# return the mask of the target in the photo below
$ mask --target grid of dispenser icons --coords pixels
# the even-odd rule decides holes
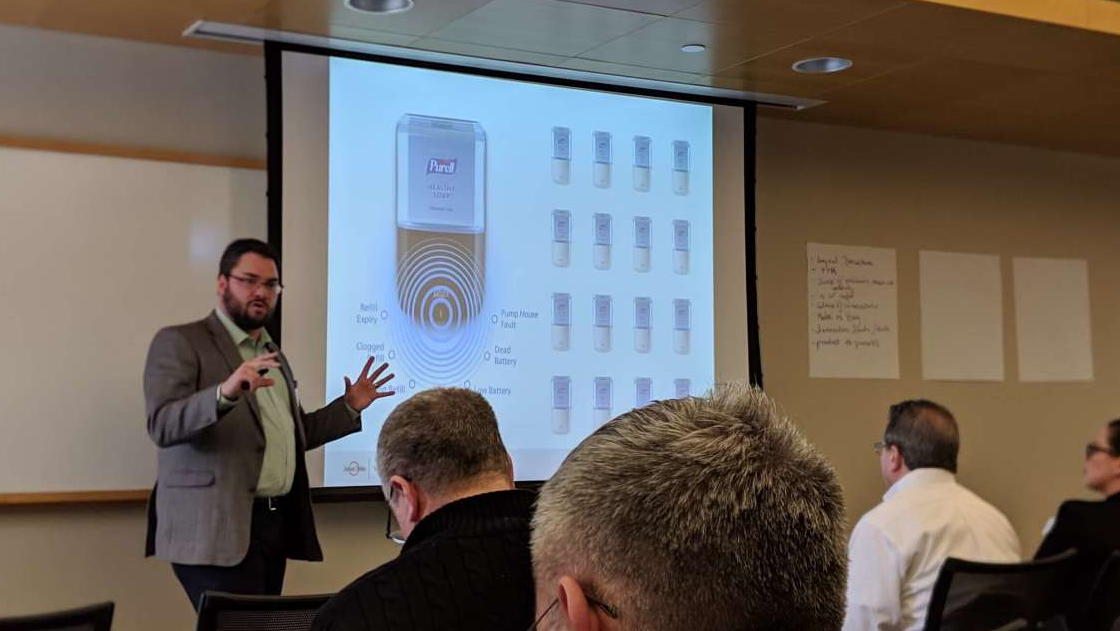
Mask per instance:
[[[593,350],[606,354],[614,349],[613,296],[596,293],[592,298],[591,325]],[[553,292],[552,297],[552,324],[551,328],[552,350],[567,351],[571,349],[572,305],[571,294],[564,292]],[[638,296],[633,298],[633,348],[637,353],[648,354],[652,348],[651,326],[653,302],[650,297]],[[672,301],[673,326],[672,349],[675,354],[686,355],[691,352],[692,307],[689,299],[678,298]]]
[[[556,375],[551,378],[552,386],[552,412],[551,429],[554,434],[568,434],[571,430],[571,414],[573,379],[568,375]],[[588,385],[593,393],[593,422],[596,429],[614,417],[614,378],[607,376],[595,376]],[[653,380],[648,377],[638,377],[633,380],[634,408],[640,408],[654,400],[653,391]],[[677,378],[672,381],[674,398],[682,398],[692,396],[690,378]]]
[[[597,130],[592,133],[592,184],[597,188],[610,188],[616,184],[614,177],[614,138],[610,132]],[[649,136],[637,135],[632,137],[632,160],[631,185],[634,190],[640,192],[650,192],[654,176],[654,142]],[[574,158],[572,143],[572,132],[569,127],[552,127],[552,181],[562,186],[571,184],[571,165]],[[672,192],[676,195],[688,195],[691,154],[691,144],[683,140],[673,140],[671,144],[671,162],[669,170]]]
[[[591,222],[591,254],[593,268],[608,271],[615,263],[612,259],[615,229],[612,215],[605,212],[592,212],[587,215]],[[575,237],[573,223],[579,220],[570,209],[557,209],[552,211],[552,264],[558,267],[572,267],[571,246]],[[596,188],[610,188],[615,184],[612,173],[614,160],[613,139],[609,132],[595,131],[592,136],[592,185]],[[653,246],[654,220],[646,215],[633,218],[632,239],[632,268],[639,273],[649,272],[655,264]],[[552,127],[552,182],[564,186],[572,185],[571,166],[573,158],[572,133],[568,127]],[[654,179],[653,142],[649,136],[633,136],[633,154],[632,189],[642,193],[651,191]],[[671,265],[674,274],[689,275],[690,223],[686,218],[672,220],[673,248],[664,264]],[[689,195],[690,143],[682,140],[672,140],[670,173],[672,193],[679,196]]]
[[[604,272],[621,263],[613,257],[615,242],[615,222],[611,213],[555,208],[552,212],[552,265],[563,268],[582,265],[572,259],[572,244],[577,238],[574,224],[586,220],[590,222],[591,267]],[[669,265],[675,275],[690,274],[691,225],[688,219],[672,219],[672,249],[661,262],[653,250],[654,219],[648,216],[634,216],[632,233],[632,268],[635,273],[648,273],[657,265]],[[591,134],[591,185],[603,190],[627,184],[616,180],[614,138],[610,132],[597,130]],[[614,338],[614,296],[595,293],[591,299],[591,343],[595,352],[610,353],[620,341]],[[649,136],[637,135],[632,138],[632,166],[630,187],[637,193],[650,193],[657,176],[653,157],[655,142]],[[552,127],[552,151],[551,174],[554,185],[572,186],[572,161],[579,159],[573,150],[573,133],[569,127]],[[573,301],[570,293],[552,293],[552,349],[558,351],[570,351]],[[633,351],[642,354],[650,353],[654,345],[651,312],[658,307],[649,296],[635,296],[633,300]],[[552,431],[564,435],[570,431],[570,410],[573,381],[570,375],[553,375]],[[673,195],[689,195],[690,142],[673,139],[668,165],[669,181]],[[691,300],[677,297],[661,308],[672,308],[673,329],[671,343],[673,352],[682,355],[690,354]],[[593,412],[595,428],[613,417],[614,379],[598,375],[588,385],[593,391]],[[655,398],[653,380],[647,376],[634,379],[634,407],[642,407]],[[686,378],[673,379],[672,391],[677,398],[691,396],[691,380]]]

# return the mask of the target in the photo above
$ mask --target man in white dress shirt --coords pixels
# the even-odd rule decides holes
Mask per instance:
[[[1000,511],[955,481],[960,434],[954,417],[947,408],[927,400],[909,400],[891,406],[883,441],[874,445],[880,456],[880,470],[889,488],[881,503],[863,516],[854,529],[849,544],[849,574],[846,616],[843,631],[921,631],[932,590],[944,558],[953,557],[986,562],[1017,562],[1021,560],[1017,534]]]

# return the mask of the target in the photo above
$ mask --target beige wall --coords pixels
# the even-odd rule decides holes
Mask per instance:
[[[172,150],[182,152],[264,159],[265,149],[264,116],[265,103],[263,57],[205,52],[191,49],[0,25],[0,135],[5,135]]]
[[[1079,492],[1079,446],[1105,417],[1118,412],[1111,389],[1120,377],[1120,332],[1116,323],[1120,267],[1113,243],[1120,232],[1120,217],[1112,210],[1120,192],[1120,161],[942,139],[763,120],[759,124],[758,220],[761,338],[766,386],[838,466],[853,519],[875,503],[882,490],[870,444],[881,435],[886,405],[903,397],[928,396],[948,404],[961,419],[964,437],[962,479],[1008,512],[1029,551],[1037,544],[1039,527],[1061,498]],[[22,62],[22,74],[0,73],[0,94],[37,85],[35,95],[21,95],[21,108],[56,112],[23,123],[7,99],[0,100],[0,132],[263,157],[263,87],[238,88],[259,61],[192,51],[184,62],[200,83],[176,81],[181,50],[29,31],[13,34],[0,26],[0,51],[18,41],[20,55],[47,55],[42,63]],[[1003,384],[926,383],[919,378],[917,253],[921,248],[1020,255],[1087,257],[1090,261],[1096,382],[1082,385],[1017,385],[1013,344],[1006,346],[1009,381]],[[142,559],[144,512],[141,506],[0,507],[0,616],[115,599],[118,630],[191,629],[194,623],[186,600],[165,563]],[[805,241],[899,247],[901,381],[809,380],[807,376]],[[315,507],[327,562],[290,564],[287,593],[330,592],[397,552],[381,535],[385,516],[383,504],[356,503]],[[185,110],[166,94],[195,85],[216,86],[206,103]],[[100,132],[92,123],[72,124],[83,101],[104,103]],[[70,52],[67,71],[60,70],[51,52],[64,43]],[[197,136],[174,130],[186,115],[192,128],[222,130]],[[1005,298],[1007,340],[1014,340],[1013,310]],[[93,82],[66,80],[74,72],[101,78]],[[133,117],[137,107],[146,111],[141,121]],[[1009,260],[1004,260],[1005,281],[1009,281]]]
[[[1106,419],[1120,415],[1116,385],[1120,380],[1120,254],[1117,243],[1120,232],[1120,160],[958,140],[763,119],[759,123],[757,186],[760,332],[765,387],[836,464],[845,489],[851,522],[877,502],[883,490],[871,444],[882,437],[888,405],[904,398],[927,397],[947,405],[956,414],[962,429],[961,480],[1005,511],[1019,533],[1026,555],[1034,554],[1044,524],[1062,498],[1080,493],[1081,447]],[[898,272],[900,380],[808,379],[806,242],[897,247]],[[1002,254],[1006,381],[1002,383],[957,383],[921,380],[918,277],[918,253],[921,249]],[[1011,256],[1075,257],[1089,260],[1095,381],[1081,384],[1022,384],[1018,382]]]

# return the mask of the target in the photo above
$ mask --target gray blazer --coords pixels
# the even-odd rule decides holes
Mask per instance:
[[[148,434],[158,447],[158,477],[149,500],[146,555],[181,564],[231,566],[243,561],[249,546],[252,505],[262,465],[265,442],[256,395],[243,396],[232,409],[220,414],[217,407],[217,388],[243,360],[215,312],[201,321],[160,329],[151,343],[143,375]],[[288,558],[315,561],[323,560],[312,516],[303,452],[362,429],[360,417],[353,420],[341,397],[314,413],[303,413],[290,372],[283,370],[291,396],[298,457],[292,488],[284,503]]]

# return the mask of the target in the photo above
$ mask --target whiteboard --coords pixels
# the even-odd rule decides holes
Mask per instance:
[[[214,307],[218,259],[227,242],[238,237],[266,238],[266,174],[258,170],[18,149],[0,148],[0,433],[0,493],[121,490],[150,488],[155,479],[156,449],[147,436],[142,388],[143,366],[149,342],[161,326],[201,319]]]

